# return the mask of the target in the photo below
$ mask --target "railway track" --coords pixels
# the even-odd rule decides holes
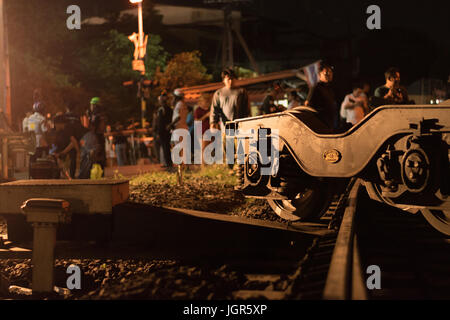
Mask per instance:
[[[450,294],[450,238],[439,233],[430,226],[419,212],[413,215],[409,213],[369,199],[364,190],[360,188],[350,197],[350,204],[344,215],[328,273],[327,282],[324,294],[324,299],[385,300],[414,299],[450,299]]]
[[[240,275],[241,282],[222,294],[224,298],[237,300],[260,299],[280,300],[285,299],[306,300],[333,299],[449,299],[450,278],[447,274],[450,267],[450,240],[433,230],[420,215],[411,215],[382,204],[371,201],[357,181],[352,181],[343,192],[335,196],[326,213],[319,221],[306,223],[281,223],[175,208],[157,208],[128,202],[117,207],[115,218],[123,230],[130,232],[126,224],[138,226],[133,229],[133,238],[123,232],[123,239],[117,239],[109,244],[58,242],[56,249],[56,259],[111,259],[106,261],[129,259],[171,259],[181,266],[196,266],[203,270],[221,269]],[[25,259],[31,257],[31,244],[6,243],[0,250],[0,259]],[[381,289],[368,290],[366,284],[369,275],[366,271],[370,265],[380,266],[381,274]]]
[[[382,204],[364,205],[369,203],[363,201],[361,210],[364,214],[359,215],[356,220],[356,232],[361,260],[361,268],[364,272],[368,266],[375,265],[380,268],[381,289],[367,290],[368,299],[450,299],[450,237],[441,234],[433,229],[426,221],[420,213],[412,215]]]

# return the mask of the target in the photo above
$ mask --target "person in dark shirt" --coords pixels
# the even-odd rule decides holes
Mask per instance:
[[[99,97],[93,97],[90,102],[90,105],[83,116],[82,122],[84,127],[89,128],[95,120],[96,117],[105,115],[105,109]]]
[[[262,114],[270,114],[272,113],[284,111],[285,108],[281,106],[276,105],[275,102],[284,92],[282,87],[281,87],[279,83],[275,82],[272,89],[270,90],[269,94],[266,95],[264,99],[261,107],[262,111]]]
[[[376,89],[374,95],[379,101],[378,105],[385,104],[410,104],[410,102],[406,88],[400,85],[400,70],[394,67],[390,67],[385,73],[386,83]]]
[[[211,97],[209,94],[202,94],[198,101],[198,106],[195,110],[194,115],[195,121],[202,121],[201,134],[197,131],[197,137],[200,141],[202,158],[203,160],[203,152],[206,147],[211,141],[204,140],[203,137],[204,133],[210,128],[210,121],[209,117],[210,113]],[[202,166],[204,163],[202,160]]]
[[[102,174],[104,177],[104,170],[106,162],[106,158],[105,141],[104,134],[106,127],[106,117],[100,116],[96,117],[92,123],[90,130],[84,135],[80,141],[81,151],[81,155],[79,179],[89,179],[90,177],[92,167],[95,163],[99,164],[102,168],[103,173]]]
[[[80,140],[84,134],[89,130],[83,126],[81,122],[80,116],[75,113],[75,105],[71,102],[66,103],[66,111],[64,115],[65,121],[65,126],[70,129],[73,135],[77,141],[77,145],[76,149],[72,149],[69,153],[70,161],[70,176],[74,178],[77,164],[77,158],[80,152],[79,145]]]
[[[153,114],[152,119],[152,127],[153,145],[153,149],[152,153],[156,159],[156,160],[159,164],[160,158],[160,143],[159,136],[157,131],[158,111],[158,107],[157,107]]]
[[[75,133],[71,127],[67,125],[67,121],[64,115],[58,115],[53,118],[55,136],[54,137],[54,148],[52,148],[53,153],[63,164],[66,160],[69,154],[69,173],[71,179],[75,176],[76,162],[76,155],[79,148],[78,142],[75,137]],[[72,159],[75,154],[75,165],[72,169]],[[59,165],[62,166],[62,164]]]
[[[114,145],[114,149],[117,157],[117,162],[118,166],[124,166],[128,164],[127,155],[127,139],[124,135],[119,133],[119,132],[123,130],[124,130],[124,128],[122,124],[116,124],[115,129],[118,133],[118,134],[113,137],[113,141],[112,144]]]
[[[337,129],[339,125],[339,121],[338,114],[339,110],[336,101],[335,94],[332,88],[331,83],[333,79],[333,71],[332,67],[325,63],[321,62],[319,69],[319,82],[311,89],[305,102],[305,105],[309,106],[318,111],[318,117],[329,127],[333,129]]]
[[[167,94],[163,93],[158,97],[158,101],[160,105],[157,112],[156,130],[160,144],[160,161],[163,166],[168,168],[172,168],[172,163],[170,149],[170,141],[171,139],[170,126],[172,122],[173,111],[169,105],[168,100]]]

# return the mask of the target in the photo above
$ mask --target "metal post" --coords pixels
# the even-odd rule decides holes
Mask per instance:
[[[0,0],[0,111],[1,111],[5,112],[6,100],[6,72],[5,68],[6,66],[4,62],[5,54],[5,42],[4,33],[5,35],[4,27],[4,23],[3,6],[4,8],[3,0]]]
[[[11,120],[11,107],[10,84],[9,59],[8,52],[8,42],[7,31],[6,16],[4,13],[4,1],[0,0],[0,88],[0,108],[4,113],[8,122],[8,126],[12,124]]]
[[[146,104],[145,98],[143,92],[142,88],[141,91],[141,124],[142,128],[145,128],[145,122]]]
[[[54,277],[53,273],[54,255],[54,249],[56,242],[56,224],[52,223],[42,223],[36,222],[32,223],[33,229],[33,248],[32,259],[33,263],[32,278],[32,288],[33,292],[53,292]]]
[[[143,31],[143,19],[142,6],[142,2],[139,2],[138,7],[138,15],[139,33],[139,49],[141,50],[143,47],[144,34]]]
[[[8,138],[6,137],[2,137],[1,142],[2,148],[1,158],[2,174],[2,178],[4,179],[8,179]]]
[[[239,30],[236,28],[232,29],[234,30],[238,38],[238,39],[247,55],[253,68],[256,73],[260,74],[260,71],[256,62],[247,45]]]
[[[6,118],[10,127],[12,127],[12,122],[11,101],[11,94],[10,73],[9,56],[8,35],[7,22],[7,18],[2,11],[3,18],[4,30],[4,49],[5,81],[5,112]]]
[[[233,67],[234,62],[233,59],[233,40],[231,31],[232,27],[231,28],[232,18],[232,14],[231,7],[227,6],[223,9],[224,13],[224,23],[223,54],[222,60],[223,62],[223,67]]]
[[[53,273],[54,261],[54,250],[56,242],[56,230],[58,223],[69,223],[71,218],[70,211],[70,206],[67,201],[59,199],[43,199],[38,198],[25,201],[21,207],[22,211],[26,216],[27,220],[33,227],[33,250],[32,261],[33,265],[32,276],[32,288],[33,294],[38,293],[49,293],[53,292],[54,286],[54,277]]]
[[[143,52],[144,44],[143,20],[143,17],[142,2],[138,2],[138,14],[139,36],[139,53]],[[140,88],[141,92],[141,124],[142,128],[145,128],[145,121],[146,103],[144,95],[143,82]],[[143,76],[146,72],[142,72]],[[144,56],[139,58],[144,59]]]

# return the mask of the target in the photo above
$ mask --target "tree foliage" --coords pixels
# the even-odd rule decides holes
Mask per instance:
[[[65,2],[56,2],[51,6],[46,6],[37,1],[16,0],[18,1],[5,1],[5,15],[7,24],[11,78],[12,113],[14,125],[20,122],[24,114],[32,110],[32,93],[34,88],[41,88],[45,95],[45,101],[48,111],[53,113],[61,109],[63,105],[63,99],[59,91],[69,87],[78,92],[78,96],[82,96],[84,91],[73,82],[71,73],[65,71],[66,59],[73,50],[71,45],[76,37],[76,33],[71,33],[65,26],[67,16]]]
[[[122,83],[126,81],[139,80],[140,76],[139,72],[132,70],[132,65],[134,46],[132,42],[128,39],[126,35],[115,30],[110,30],[105,39],[84,50],[80,56],[81,71],[84,76],[82,83],[97,95],[102,96],[104,101],[108,106],[112,118],[118,118],[138,112],[136,97],[136,87],[130,88],[123,87]],[[157,69],[165,66],[168,54],[160,44],[161,38],[157,35],[149,35],[149,39],[147,45],[147,55],[145,60],[146,72],[146,77],[153,77]]]
[[[158,72],[156,76],[159,81],[162,88],[172,91],[176,88],[184,87],[203,84],[211,81],[212,77],[211,75],[207,74],[207,69],[201,62],[200,58],[201,54],[199,51],[193,51],[191,52],[184,52],[177,54],[168,62],[166,67],[163,72]]]

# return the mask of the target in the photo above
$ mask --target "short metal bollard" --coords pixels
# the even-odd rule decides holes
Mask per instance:
[[[70,206],[69,202],[59,199],[34,198],[25,201],[21,207],[22,212],[26,215],[27,222],[31,223],[33,228],[33,246],[32,261],[33,265],[32,276],[32,287],[33,293],[48,293],[53,292],[53,284],[54,252],[56,240],[56,231],[58,223],[70,223],[71,219]]]

